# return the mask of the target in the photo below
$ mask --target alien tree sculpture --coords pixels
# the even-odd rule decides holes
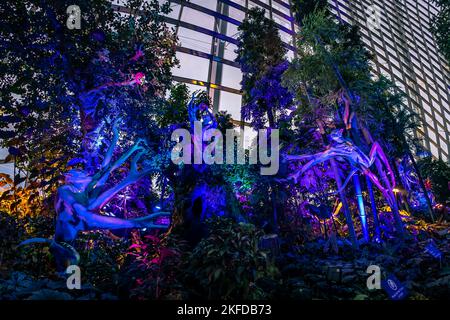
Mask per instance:
[[[166,216],[170,214],[165,212],[160,212],[141,218],[129,220],[100,215],[98,213],[111,199],[128,186],[155,171],[153,168],[145,168],[138,171],[138,163],[142,156],[147,153],[143,140],[139,140],[126,152],[116,161],[112,161],[113,153],[119,137],[119,132],[116,123],[113,128],[113,140],[105,156],[100,169],[95,175],[90,176],[81,170],[71,170],[65,174],[66,184],[62,186],[58,189],[55,205],[55,209],[58,214],[56,229],[55,240],[58,241],[71,242],[76,239],[78,232],[85,231],[103,229],[144,228],[167,228],[167,225],[160,225],[154,224],[154,219],[161,216]],[[125,179],[105,191],[105,187],[109,178],[113,172],[124,164],[134,153],[135,155],[130,162],[130,169]]]
[[[90,90],[80,95],[80,101],[84,108],[85,116],[93,117],[94,113],[96,112],[96,108],[100,100],[105,97],[104,90],[115,87],[124,87],[138,85],[143,85],[145,79],[145,75],[141,72],[132,75],[131,79],[119,82],[110,82]]]
[[[427,205],[426,196],[420,185],[419,178],[416,173],[411,166],[408,160],[405,160],[398,164],[399,174],[404,187],[408,190],[408,196],[409,200],[413,207],[417,208],[420,207],[426,207]],[[429,180],[424,180],[424,186],[431,204],[433,207],[437,204],[434,195],[432,191],[431,185]]]
[[[58,188],[55,203],[55,209],[57,214],[56,229],[54,239],[32,239],[25,241],[22,245],[41,242],[50,243],[52,249],[60,268],[70,260],[70,264],[78,259],[73,249],[67,245],[74,242],[79,232],[104,229],[111,230],[135,228],[160,229],[164,229],[169,226],[158,224],[154,221],[159,217],[171,215],[166,212],[159,212],[143,217],[129,220],[100,214],[100,210],[123,189],[155,171],[153,168],[138,169],[138,163],[142,156],[147,153],[143,140],[138,140],[131,148],[115,161],[112,161],[114,151],[119,138],[119,132],[116,121],[113,127],[113,138],[100,167],[94,175],[90,175],[83,170],[75,169],[68,171],[65,175],[65,184]],[[107,183],[112,173],[126,163],[131,158],[127,176],[123,180],[107,189]]]
[[[208,139],[206,132],[211,129],[217,129],[218,125],[217,120],[215,116],[211,111],[209,106],[204,102],[199,100],[195,93],[194,93],[188,105],[188,113],[191,131],[192,142],[194,149],[194,164],[193,166],[195,170],[201,173],[206,169],[205,165],[195,163],[195,154],[203,155],[203,152],[206,145],[203,140],[204,138]],[[217,139],[216,138],[211,146],[211,150],[216,150]],[[201,132],[198,130],[196,130],[196,124],[201,123]]]
[[[83,93],[79,97],[80,103],[82,107],[81,110],[82,126],[85,133],[85,139],[90,140],[94,140],[97,135],[97,133],[95,129],[97,125],[97,107],[100,101],[104,100],[106,97],[105,92],[107,89],[119,87],[130,87],[143,85],[145,79],[145,75],[140,72],[132,75],[131,79],[119,82],[112,82],[106,83],[100,86]],[[87,146],[87,149],[90,149],[90,146]]]
[[[87,152],[92,152],[92,143],[98,136],[98,130],[99,104],[108,100],[108,93],[117,88],[126,88],[141,87],[146,91],[145,82],[145,75],[141,71],[127,76],[128,80],[113,82],[115,81],[110,81],[94,88],[80,93],[78,97],[80,108],[81,127],[83,134],[83,149]],[[109,52],[107,49],[102,49],[97,52],[98,57],[93,59],[94,63],[110,63]],[[134,64],[145,57],[142,50],[142,46],[138,46],[135,51],[134,55],[128,60],[129,63]],[[118,72],[125,77],[125,75],[120,71]]]
[[[216,149],[216,145],[220,142],[217,138],[211,142],[206,141],[211,139],[215,131],[218,127],[218,121],[203,97],[194,92],[187,107],[190,130],[192,150],[194,151],[194,161],[191,165],[183,167],[183,183],[184,193],[182,196],[184,204],[176,210],[177,215],[183,223],[183,237],[192,248],[207,235],[207,228],[203,220],[213,215],[224,215],[230,209],[227,190],[221,185],[209,185],[208,182],[211,175],[206,163],[203,163],[203,153],[207,148],[214,152],[220,152],[220,147]]]
[[[351,171],[342,186],[337,192],[342,191],[346,186],[354,175],[359,172],[367,176],[374,185],[379,189],[390,205],[395,199],[391,198],[389,191],[394,188],[396,183],[393,172],[386,156],[380,145],[376,141],[372,146],[368,156],[350,141],[342,136],[343,130],[334,130],[330,135],[331,145],[327,150],[313,155],[308,155],[294,156],[290,155],[286,156],[286,160],[293,161],[310,160],[302,168],[299,172],[291,176],[295,182],[308,170],[314,166],[334,158],[337,160],[345,160],[351,167]],[[378,158],[381,161],[389,172],[390,185],[383,186],[379,178],[369,169]]]

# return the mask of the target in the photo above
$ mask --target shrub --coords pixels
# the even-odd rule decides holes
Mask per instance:
[[[262,234],[253,224],[237,223],[228,218],[214,218],[207,221],[209,228],[209,236],[201,241],[193,251],[187,261],[186,274],[187,285],[192,288],[196,295],[210,299],[262,299],[267,298],[267,294],[258,284],[259,280],[273,277],[276,273],[276,269],[268,263],[265,252],[258,249],[258,240]]]

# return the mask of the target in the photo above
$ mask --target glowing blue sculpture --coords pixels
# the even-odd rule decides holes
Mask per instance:
[[[85,231],[103,229],[146,228],[167,228],[167,225],[162,225],[154,224],[154,219],[160,216],[165,216],[170,214],[165,212],[159,212],[142,218],[129,220],[106,216],[98,214],[99,210],[103,208],[109,201],[123,189],[155,171],[153,168],[145,168],[140,171],[138,169],[138,163],[140,159],[147,151],[143,145],[143,141],[139,140],[125,153],[116,161],[112,162],[112,156],[119,137],[119,132],[115,124],[112,132],[114,133],[113,140],[105,156],[100,170],[94,175],[90,176],[81,170],[71,170],[65,174],[65,185],[61,186],[58,190],[55,204],[55,208],[58,215],[57,220],[55,239],[57,241],[71,242],[76,239],[78,232]],[[125,179],[108,189],[104,190],[106,184],[111,173],[123,165],[134,153],[135,155],[130,162],[130,168],[128,174]]]
[[[376,141],[372,146],[368,156],[357,147],[353,143],[351,140],[347,139],[342,136],[343,130],[334,130],[330,135],[331,145],[327,150],[313,155],[307,155],[295,156],[289,155],[285,157],[289,161],[310,160],[307,164],[303,166],[301,170],[292,176],[295,181],[309,169],[332,158],[336,158],[338,160],[345,160],[350,164],[352,171],[346,179],[342,187],[343,190],[352,177],[358,172],[360,172],[369,177],[370,179],[380,190],[384,194],[388,193],[388,189],[395,187],[396,182],[395,181],[394,174],[390,166],[387,158],[380,145]],[[391,186],[383,186],[378,178],[370,169],[377,157],[382,161],[389,173]]]
[[[396,184],[393,172],[386,156],[380,145],[376,141],[372,146],[368,156],[350,140],[342,136],[343,130],[334,130],[330,135],[331,144],[325,151],[312,155],[290,156],[292,155],[285,156],[288,161],[310,160],[304,165],[300,171],[296,173],[291,177],[296,183],[298,178],[311,168],[317,165],[333,158],[337,160],[344,160],[351,166],[351,171],[340,189],[336,193],[341,192],[349,182],[352,177],[359,172],[363,174],[380,190],[390,206],[395,205],[395,200],[391,195],[390,191]],[[383,164],[389,173],[390,181],[386,181],[387,186],[383,186],[379,178],[369,169],[377,159]],[[360,210],[361,225],[363,230],[364,237],[367,241],[369,238],[366,215],[364,210]],[[355,188],[359,208],[365,209],[360,185],[356,183]]]
[[[70,250],[64,250],[65,244],[71,244],[76,239],[79,232],[104,229],[112,230],[133,228],[164,229],[169,225],[162,225],[155,222],[158,217],[171,215],[166,212],[159,212],[140,218],[128,220],[100,214],[100,210],[115,196],[126,187],[155,171],[152,167],[138,170],[138,162],[147,151],[142,140],[138,140],[132,147],[114,162],[112,160],[115,147],[119,138],[119,132],[116,121],[113,126],[113,139],[102,162],[101,167],[93,176],[80,169],[69,170],[65,175],[65,184],[58,188],[55,204],[55,209],[57,214],[56,229],[54,240],[44,239],[32,239],[25,241],[20,245],[42,242],[49,243],[55,249],[61,249],[62,254],[56,255],[56,260],[74,260]],[[127,175],[123,180],[109,188],[106,188],[108,180],[112,173],[123,165],[132,157]],[[65,261],[59,261],[63,265]]]

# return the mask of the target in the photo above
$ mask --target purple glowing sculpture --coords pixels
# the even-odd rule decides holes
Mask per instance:
[[[111,230],[136,228],[137,229],[165,229],[169,226],[155,223],[156,218],[171,215],[166,212],[159,212],[140,218],[128,220],[100,214],[100,210],[123,189],[155,171],[153,168],[144,168],[138,171],[138,163],[141,157],[147,153],[143,140],[138,140],[131,148],[115,161],[112,161],[113,153],[119,138],[119,132],[116,121],[113,126],[113,138],[100,167],[96,173],[91,175],[80,169],[69,170],[65,175],[65,184],[58,188],[55,203],[55,208],[57,216],[55,236],[53,240],[37,238],[24,241],[21,245],[36,243],[49,243],[59,266],[68,264],[68,260],[73,264],[79,257],[70,245],[76,239],[79,232],[104,229]],[[131,157],[128,175],[120,182],[108,188],[106,186],[109,178],[114,171],[123,166]]]
[[[139,171],[138,168],[138,163],[140,159],[146,152],[143,141],[139,140],[125,153],[118,159],[112,163],[113,152],[119,138],[119,133],[116,123],[113,128],[113,140],[105,156],[99,171],[91,176],[86,173],[82,170],[70,170],[65,175],[65,184],[58,189],[55,203],[55,207],[57,214],[57,218],[55,238],[56,241],[71,242],[76,239],[78,232],[83,231],[105,229],[109,230],[131,228],[167,228],[167,225],[159,225],[154,223],[154,219],[170,214],[165,212],[160,212],[141,218],[128,220],[99,214],[99,212],[111,199],[126,187],[155,171],[153,168],[145,168]],[[134,154],[130,162],[130,168],[126,177],[120,182],[105,190],[105,186],[111,173],[123,165]]]
[[[317,165],[333,158],[346,160],[350,165],[352,169],[351,172],[338,192],[345,188],[352,177],[358,172],[360,172],[367,176],[388,199],[391,199],[388,195],[389,189],[395,187],[395,182],[394,175],[387,158],[380,145],[376,141],[372,146],[368,156],[363,152],[348,139],[345,139],[342,135],[343,131],[342,129],[333,131],[330,136],[332,142],[330,147],[325,151],[312,155],[303,155],[297,156],[289,155],[285,157],[288,161],[310,160],[307,164],[303,166],[300,171],[291,176],[297,183],[298,178],[311,168]],[[391,185],[386,187],[382,185],[378,178],[370,169],[377,158],[384,164],[389,173]]]

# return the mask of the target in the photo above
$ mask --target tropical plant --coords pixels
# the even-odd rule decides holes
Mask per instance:
[[[0,211],[8,212],[20,219],[27,217],[36,217],[42,215],[48,215],[48,207],[44,206],[44,200],[38,188],[39,183],[34,181],[27,185],[18,185],[6,174],[0,172],[0,187],[2,191],[0,191]]]
[[[364,46],[358,33],[358,28],[337,22],[329,13],[327,8],[314,11],[302,18],[302,28],[297,38],[298,58],[294,60],[284,77],[284,82],[295,95],[304,114],[312,112],[321,133],[325,134],[337,127],[344,128],[347,137],[351,139],[356,146],[367,153],[376,140],[385,148],[387,141],[395,142],[404,138],[398,136],[400,127],[395,122],[393,115],[402,113],[401,101],[402,97],[392,84],[388,84],[382,79],[378,82],[372,78],[369,64],[371,56]],[[358,176],[353,176],[354,194],[361,200],[357,201],[361,217],[365,215],[364,211],[361,181]],[[379,129],[380,124],[387,119],[389,124],[393,122],[392,129],[388,136],[383,132],[377,130],[375,140],[368,128],[369,120]],[[389,190],[385,200],[392,206],[398,232],[402,234],[401,218],[392,193]],[[391,185],[378,160],[375,159],[377,170],[383,182],[387,187]],[[374,194],[370,181],[367,183],[369,191],[372,212],[376,220],[376,210]],[[411,117],[404,116],[401,120],[405,122],[401,125],[406,131],[413,127],[414,123],[410,121]],[[406,144],[403,140],[396,146],[404,152]],[[351,223],[348,210],[344,202],[344,208],[347,218],[347,223]],[[340,181],[339,174],[335,174],[339,190]],[[341,193],[340,198],[344,199],[345,195]],[[368,241],[368,232],[364,236]],[[379,112],[380,107],[385,113]]]
[[[137,136],[147,138],[158,128],[153,120],[155,112],[163,102],[165,93],[171,82],[171,68],[175,62],[175,36],[163,21],[160,13],[170,11],[169,4],[160,5],[157,0],[146,1],[136,0],[127,1],[127,9],[131,12],[141,10],[141,15],[125,15],[113,10],[110,1],[81,1],[76,4],[81,11],[81,29],[70,30],[65,23],[68,18],[67,8],[74,3],[67,1],[41,1],[29,0],[2,2],[0,6],[2,17],[0,32],[0,55],[5,58],[0,61],[0,69],[3,76],[0,82],[1,102],[0,135],[2,146],[9,148],[10,156],[8,160],[14,160],[18,169],[23,171],[30,181],[37,181],[44,198],[53,193],[58,184],[58,178],[68,162],[76,153],[93,152],[106,147],[108,142],[102,135],[102,128],[109,119],[121,116],[129,142]]]
[[[243,73],[242,87],[243,95],[243,104],[241,112],[243,120],[251,121],[253,128],[262,128],[267,125],[271,128],[276,128],[279,120],[286,111],[292,102],[290,93],[281,84],[281,76],[288,66],[285,56],[286,52],[274,21],[265,17],[264,9],[252,8],[238,29],[239,31],[237,55],[236,62],[240,63],[242,73]]]
[[[442,160],[436,160],[431,157],[427,157],[418,161],[418,166],[423,176],[431,182],[431,187],[434,194],[438,203],[445,204],[450,201],[450,166]]]
[[[173,86],[170,90],[170,95],[168,99],[167,103],[161,111],[157,115],[158,124],[162,127],[167,127],[171,125],[179,124],[183,124],[186,128],[188,124],[188,120],[187,107],[190,97],[189,89],[186,85],[182,83],[178,83]]]
[[[193,251],[188,260],[186,271],[186,282],[195,286],[194,291],[196,295],[210,299],[262,299],[266,297],[266,293],[259,288],[258,281],[263,278],[275,276],[278,270],[268,263],[265,252],[258,249],[259,238],[262,234],[254,225],[234,222],[227,218],[213,218],[208,222],[209,236],[201,241]]]
[[[152,234],[142,235],[134,234],[132,240],[133,244],[129,247],[127,254],[129,257],[127,264],[121,276],[130,283],[126,284],[130,291],[130,298],[137,299],[180,299],[187,298],[187,290],[183,288],[180,275],[183,271],[182,260],[189,254],[186,243],[177,236],[172,233],[160,238]]]
[[[292,0],[291,3],[291,7],[297,21],[301,24],[302,24],[303,19],[310,14],[317,10],[321,10],[328,7],[328,0]]]

